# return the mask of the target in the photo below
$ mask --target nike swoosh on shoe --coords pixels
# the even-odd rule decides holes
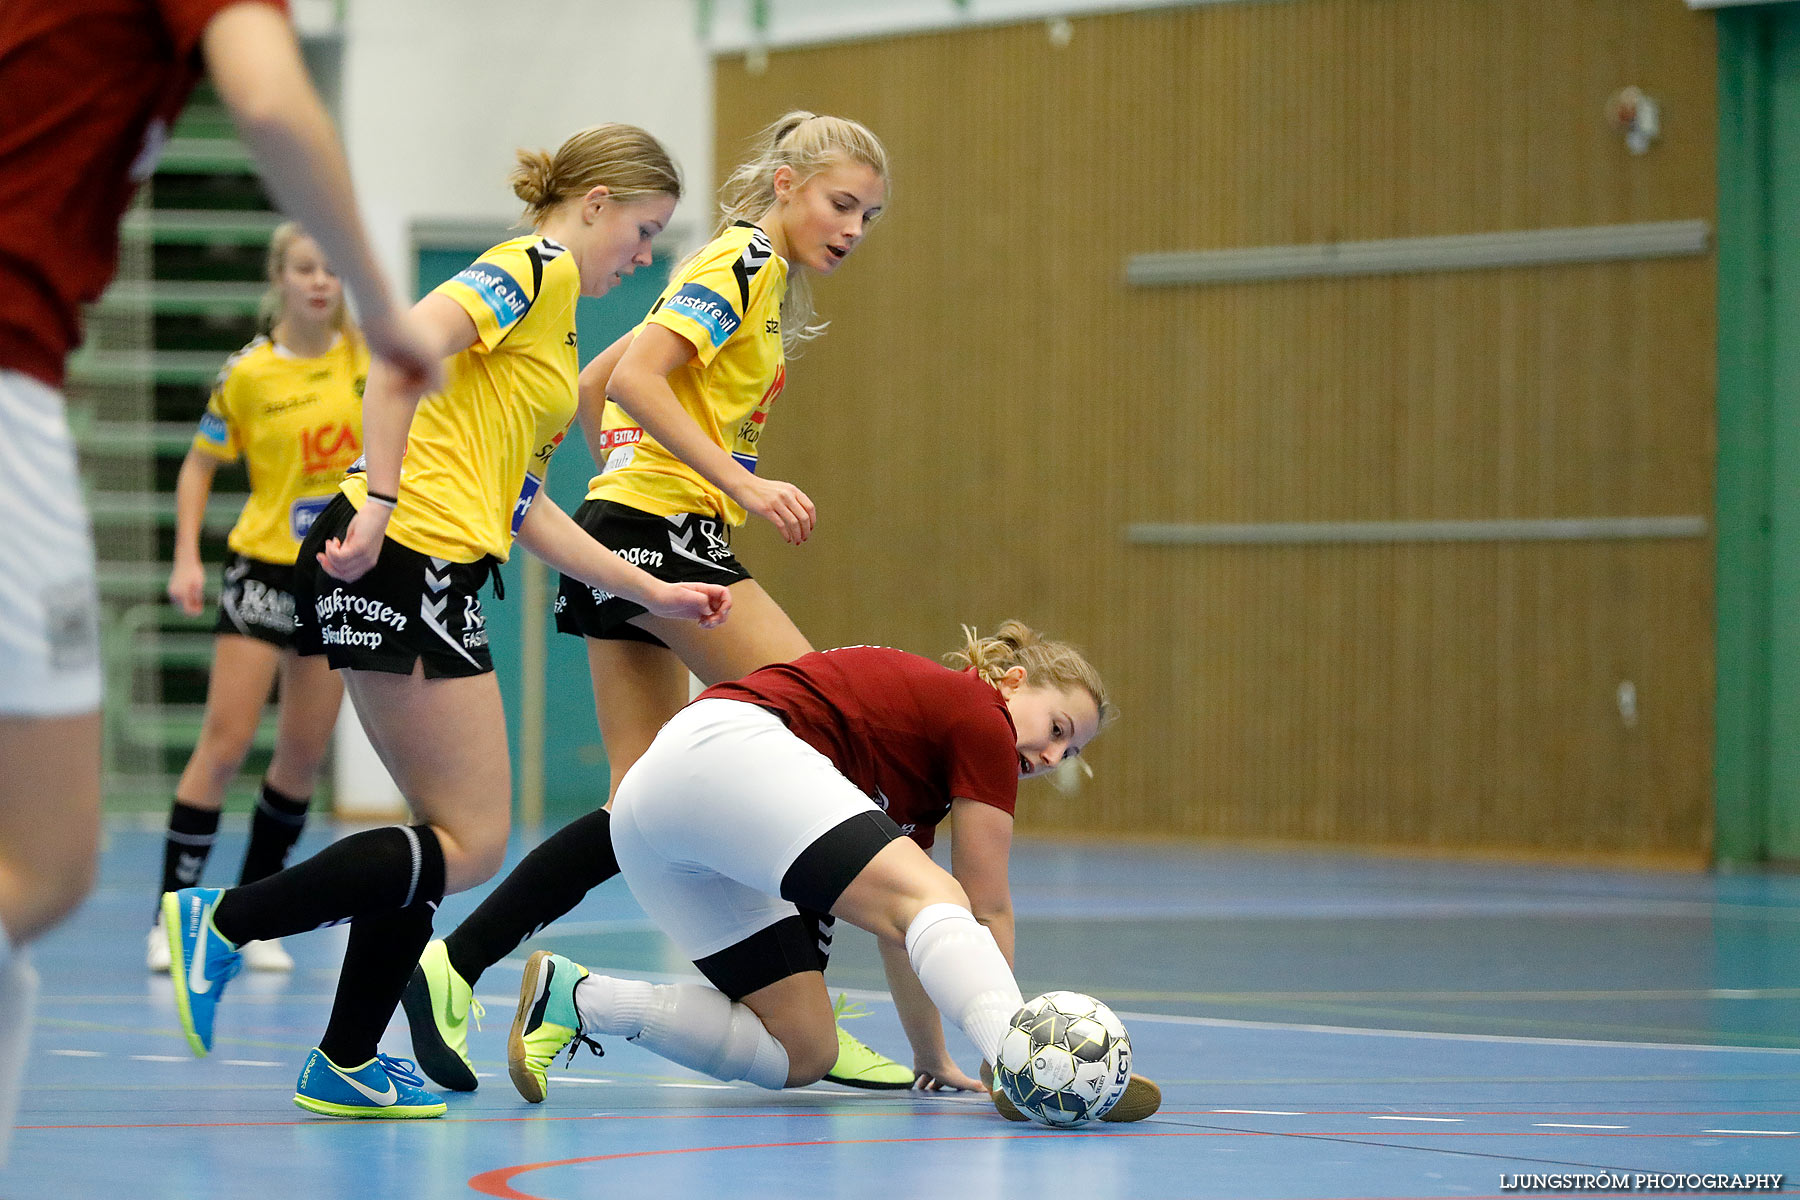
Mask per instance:
[[[205,938],[203,926],[193,941],[193,947],[187,967],[187,979],[189,990],[196,994],[205,995],[211,991],[213,981],[200,969],[204,958]],[[201,910],[201,920],[205,919]]]
[[[341,1070],[336,1069],[334,1064],[333,1069],[340,1077],[371,1102],[383,1106],[390,1106],[398,1100],[397,1086],[390,1077],[385,1092],[377,1092]]]

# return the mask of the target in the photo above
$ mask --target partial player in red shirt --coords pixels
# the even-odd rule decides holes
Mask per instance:
[[[100,810],[100,673],[94,551],[60,390],[66,356],[80,340],[79,305],[97,299],[114,272],[118,222],[138,183],[150,174],[172,123],[203,72],[209,74],[279,206],[306,225],[356,298],[369,346],[417,390],[436,382],[438,367],[417,331],[395,306],[356,213],[347,164],[308,76],[282,0],[58,0],[54,3],[0,2],[0,1159],[12,1124],[37,978],[17,949],[59,923],[84,897],[93,879]]]
[[[824,975],[832,921],[841,916],[905,958],[916,988],[896,988],[895,999],[914,1051],[920,1087],[980,1087],[950,1059],[938,1014],[948,1016],[991,1064],[1010,1019],[1024,1003],[1011,970],[1014,936],[1007,872],[1016,784],[1080,752],[1110,716],[1103,683],[1079,651],[1010,621],[988,638],[970,633],[956,671],[894,649],[857,647],[811,653],[708,690],[670,721],[621,782],[613,806],[612,836],[621,871],[640,905],[713,985],[666,985],[595,975],[568,959],[540,950],[528,960],[508,1047],[510,1077],[528,1101],[546,1098],[546,1067],[572,1040],[621,1035],[673,1061],[723,1080],[744,1080],[769,1089],[804,1086],[824,1078],[839,1053]],[[944,815],[956,820],[951,873],[939,868],[924,850]],[[1160,1101],[1154,1085],[1139,1079],[1115,1119],[1143,1119]]]

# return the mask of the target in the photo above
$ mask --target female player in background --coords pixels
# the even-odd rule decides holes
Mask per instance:
[[[689,670],[707,685],[735,679],[769,663],[790,661],[812,649],[795,625],[731,553],[727,534],[751,513],[770,521],[792,545],[806,541],[814,524],[815,508],[800,488],[756,474],[764,423],[784,384],[786,354],[824,329],[814,319],[808,277],[832,274],[859,244],[886,202],[888,168],[885,149],[866,127],[842,118],[793,111],[771,125],[721,191],[722,226],[711,242],[679,265],[645,322],[594,359],[582,373],[581,419],[600,470],[575,518],[586,531],[662,579],[706,581],[731,587],[733,618],[725,627],[704,630],[649,614],[635,601],[564,575],[556,603],[557,629],[586,637],[598,719],[609,762],[612,792],[663,726],[687,701]],[[467,1091],[477,1086],[465,1039],[472,988],[483,972],[618,871],[609,835],[610,811],[603,807],[545,839],[456,930],[428,947],[405,999],[416,1054],[427,1075],[446,1087]],[[914,1071],[881,1056],[840,1029],[842,1054],[829,1078],[861,1086],[909,1087],[922,1078],[973,1087],[967,1077],[936,1075],[938,1064],[916,1063]]]
[[[367,343],[402,386],[416,390],[435,385],[439,368],[410,319],[396,307],[362,227],[337,134],[312,86],[282,0],[59,0],[56,4],[0,3],[0,1159],[4,1158],[28,1043],[36,976],[20,949],[65,919],[93,882],[100,813],[100,668],[94,551],[61,392],[66,358],[81,339],[80,306],[98,299],[114,273],[119,221],[140,182],[151,174],[174,120],[203,73],[211,79],[277,206],[311,230],[356,301]]]
[[[497,245],[417,304],[414,312],[449,362],[446,390],[416,403],[376,368],[365,397],[366,470],[355,471],[309,531],[295,569],[300,652],[324,655],[338,670],[375,748],[419,819],[417,824],[355,833],[286,871],[227,892],[192,887],[164,897],[178,1010],[195,1053],[210,1049],[216,1000],[240,964],[242,943],[352,921],[342,974],[328,1028],[302,1070],[294,1100],[311,1112],[350,1117],[432,1117],[446,1109],[404,1062],[378,1053],[378,1043],[429,933],[440,897],[484,882],[501,863],[510,824],[510,774],[504,718],[478,593],[517,540],[552,566],[597,587],[628,595],[664,617],[714,624],[725,619],[732,598],[721,585],[658,581],[604,548],[539,492],[548,463],[576,411],[576,311],[578,295],[599,296],[650,257],[650,240],[665,227],[681,190],[674,166],[657,140],[631,125],[601,125],[571,136],[554,155],[521,152],[512,180],[535,232]]]
[[[913,986],[894,995],[918,1061],[951,1066],[938,1013],[949,1016],[990,1064],[1022,998],[1011,970],[1015,937],[1007,874],[1017,783],[1081,751],[1110,716],[1103,682],[1077,650],[1009,621],[986,639],[968,631],[959,672],[891,648],[857,647],[812,653],[709,689],[668,723],[623,780],[615,798],[612,837],[623,874],[641,906],[713,985],[660,985],[594,975],[566,958],[539,951],[528,960],[508,1047],[511,1077],[527,1101],[545,1099],[545,1069],[570,1040],[619,1035],[691,1069],[772,1089],[805,1085],[821,1079],[837,1058],[820,925],[841,916],[907,957]],[[1161,1103],[1155,1084],[1136,1078],[1106,1120],[1141,1120]],[[926,853],[944,816],[954,819],[953,875],[936,866]]]
[[[369,357],[345,308],[342,286],[312,239],[292,222],[278,226],[269,245],[263,332],[225,362],[177,481],[174,562],[167,589],[171,601],[190,617],[201,614],[206,574],[200,556],[200,528],[218,465],[242,457],[246,463],[251,492],[229,539],[204,720],[199,740],[177,785],[167,828],[155,924],[147,943],[147,967],[156,973],[169,970],[169,941],[161,922],[161,894],[198,883],[217,832],[224,792],[244,762],[276,678],[281,689],[276,743],[260,790],[238,883],[250,883],[279,871],[300,834],[341,703],[342,685],[323,659],[295,654],[294,562],[311,523],[337,493],[343,474],[361,452],[362,398]],[[241,948],[250,969],[291,970],[294,962],[277,941],[251,941]]]

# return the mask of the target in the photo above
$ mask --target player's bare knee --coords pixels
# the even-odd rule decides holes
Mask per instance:
[[[229,784],[241,768],[252,746],[256,732],[256,725],[238,720],[215,720],[208,718],[194,752],[193,757],[216,785],[221,787]]]
[[[487,831],[460,831],[452,833],[439,828],[438,835],[445,862],[446,894],[463,891],[485,882],[497,874],[504,861],[506,842],[504,830],[498,837]]]
[[[70,914],[90,893],[96,880],[98,858],[91,847],[87,852],[70,858],[61,868],[52,872],[46,882],[50,910],[45,917],[46,925],[54,925]]]
[[[309,796],[315,787],[324,763],[324,747],[304,747],[299,749],[278,745],[265,774],[266,778],[287,783],[289,787],[281,789],[292,796]]]
[[[790,1033],[782,1040],[789,1059],[788,1087],[800,1087],[821,1081],[836,1062],[839,1049],[834,1025],[821,1033],[810,1030],[803,1034]]]

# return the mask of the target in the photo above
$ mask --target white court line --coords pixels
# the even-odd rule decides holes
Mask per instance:
[[[1417,1116],[1405,1116],[1371,1115],[1368,1119],[1375,1120],[1444,1123],[1463,1123],[1463,1118],[1441,1118]]]
[[[1575,1123],[1534,1123],[1533,1127],[1550,1128],[1592,1129],[1609,1130],[1622,1130],[1630,1128],[1629,1126],[1619,1125],[1583,1124]]]
[[[666,1088],[675,1088],[699,1090],[734,1090],[732,1085],[720,1083],[664,1083],[658,1086]]]
[[[90,1050],[58,1049],[49,1050],[50,1055],[84,1058],[95,1058],[104,1057],[104,1053]]]
[[[155,1055],[134,1054],[127,1056],[132,1060],[150,1062],[166,1062],[173,1063],[190,1061],[191,1056]]]
[[[251,1067],[262,1067],[266,1068],[286,1066],[282,1062],[259,1060],[227,1059],[222,1061],[223,1065]]]
[[[1365,1028],[1301,1023],[1271,1022],[1148,1013],[1114,1009],[1120,1020],[1163,1023],[1216,1028],[1317,1033],[1355,1036],[1572,1047],[1786,1055],[1800,1055],[1800,1047],[1763,1047],[1580,1039]]]
[[[1208,1111],[1217,1114],[1255,1115],[1286,1115],[1290,1116],[1309,1115],[1305,1113],[1275,1110],[1251,1110],[1217,1109]]]
[[[1777,1136],[1795,1136],[1797,1131],[1734,1129],[1709,1129],[1701,1132],[1716,1134],[1743,1134]]]

